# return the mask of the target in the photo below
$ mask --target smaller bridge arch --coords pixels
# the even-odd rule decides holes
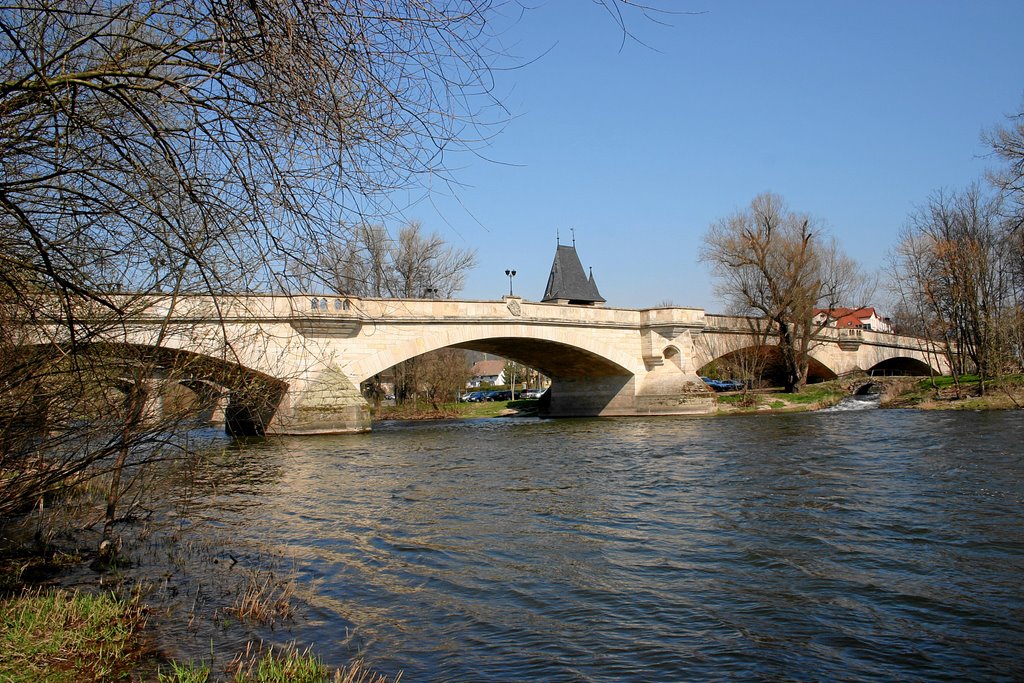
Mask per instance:
[[[906,356],[896,356],[878,362],[865,370],[870,375],[888,375],[921,376],[940,374],[928,363],[918,358]]]
[[[287,383],[269,375],[238,364],[180,348],[124,342],[92,342],[76,346],[75,354],[78,359],[87,361],[88,365],[78,371],[94,374],[96,380],[126,395],[136,390],[148,395],[149,408],[145,409],[156,417],[163,416],[161,385],[180,384],[195,393],[227,398],[224,414],[225,430],[232,435],[256,435],[265,433],[287,388]],[[23,353],[57,357],[64,354],[61,346],[40,344],[22,348]]]

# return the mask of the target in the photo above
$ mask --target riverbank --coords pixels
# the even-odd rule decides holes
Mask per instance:
[[[376,421],[381,420],[419,420],[476,419],[512,416],[527,417],[537,415],[539,402],[536,398],[511,401],[477,402],[473,403],[466,402],[434,405],[424,403],[393,405],[382,404],[371,409],[372,419]]]
[[[966,376],[958,378],[946,377],[924,378],[883,401],[882,408],[911,408],[925,410],[1008,410],[1024,408],[1024,375],[1017,374],[987,381],[983,393],[980,380],[975,376]]]
[[[986,391],[982,394],[978,378],[973,376],[960,377],[958,384],[949,377],[923,378],[872,378],[867,376],[839,379],[805,386],[800,393],[787,393],[774,389],[714,394],[716,401],[712,415],[803,412],[824,409],[835,405],[870,382],[881,395],[880,408],[913,408],[925,410],[993,410],[1016,409],[1024,407],[1024,375],[1013,375],[986,383]],[[506,417],[532,417],[538,414],[538,400],[518,400],[516,401],[444,404],[437,407],[426,405],[381,405],[373,410],[373,420],[411,420],[466,419]]]

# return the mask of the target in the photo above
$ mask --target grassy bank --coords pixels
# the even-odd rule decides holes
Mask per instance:
[[[884,407],[897,408],[913,408],[927,410],[992,410],[1019,409],[1024,407],[1024,375],[1017,374],[986,381],[983,394],[981,383],[977,376],[963,376],[955,380],[951,377],[923,378],[908,389],[884,402]]]
[[[149,655],[142,636],[146,616],[137,598],[122,599],[109,594],[94,595],[56,590],[44,592],[29,592],[2,600],[0,604],[0,680],[16,683],[24,682],[75,683],[82,681],[112,681],[129,679],[132,671]]]
[[[235,683],[387,683],[389,678],[369,672],[359,662],[339,670],[328,667],[309,650],[266,650],[253,645],[235,656],[218,671],[206,662],[175,662],[161,659],[146,630],[146,609],[139,595],[123,598],[111,593],[94,594],[54,589],[26,591],[0,599],[0,679],[6,683],[103,683],[127,680],[155,680],[161,683],[205,683],[215,681],[231,681]]]
[[[824,382],[824,383],[808,385],[800,393],[789,393],[774,391],[759,391],[716,394],[716,413],[723,414],[739,413],[798,412],[816,410],[834,405],[850,393],[840,382]]]
[[[381,405],[372,409],[373,420],[415,420],[492,418],[512,415],[532,416],[537,414],[538,399],[471,403],[458,403],[440,404],[436,407],[427,403],[409,403],[398,405]]]
[[[951,377],[919,378],[902,378],[889,385],[881,404],[882,408],[911,408],[927,410],[995,410],[1024,408],[1024,375],[1013,375],[986,382],[984,394],[977,376],[962,376],[956,381]],[[795,394],[772,391],[720,394],[716,395],[716,413],[724,414],[735,413],[796,412],[821,409],[835,404],[850,394],[853,387],[871,380],[865,377],[859,380],[838,380],[809,385],[801,392]]]

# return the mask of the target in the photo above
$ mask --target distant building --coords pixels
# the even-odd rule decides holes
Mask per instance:
[[[606,302],[599,292],[591,270],[589,277],[585,273],[574,246],[569,246],[558,244],[542,302],[577,305],[600,306]]]
[[[820,324],[828,320],[827,325],[841,329],[861,329],[882,332],[892,332],[891,320],[886,317],[879,316],[873,307],[865,307],[854,309],[841,307],[833,309],[815,309],[814,323]]]
[[[482,360],[475,363],[471,369],[471,377],[467,384],[467,388],[477,388],[484,385],[496,386],[505,384],[504,373],[505,360],[501,359],[499,360]]]

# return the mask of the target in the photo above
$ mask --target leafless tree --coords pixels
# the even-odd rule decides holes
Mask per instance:
[[[306,275],[310,286],[316,286],[318,280],[341,293],[360,296],[411,298],[449,298],[463,288],[466,274],[476,265],[475,250],[455,248],[436,233],[425,235],[418,220],[402,225],[395,240],[382,224],[362,224],[355,227],[349,237],[328,245],[315,260],[319,265]]]
[[[840,305],[857,306],[865,303],[866,282],[853,261],[845,256],[834,239],[826,235],[823,227],[808,215],[790,212],[780,196],[763,194],[754,198],[749,208],[712,224],[705,236],[700,259],[710,264],[717,279],[719,293],[739,314],[763,316],[777,340],[786,391],[798,391],[806,383],[810,352],[827,320],[815,321],[815,309],[831,309]]]
[[[192,360],[122,346],[114,350],[105,340],[148,303],[148,294],[278,291],[289,286],[286,268],[295,255],[332,241],[338,224],[357,224],[388,211],[388,192],[412,185],[423,174],[446,179],[446,152],[477,140],[497,100],[491,97],[489,3],[466,1],[457,5],[377,0],[308,4],[279,0],[228,3],[217,0],[161,0],[144,4],[126,0],[53,0],[9,3],[0,8],[0,340],[0,514],[36,505],[69,484],[102,474],[108,486],[102,521],[106,539],[119,516],[118,505],[142,463],[159,457],[160,448],[176,444],[172,422],[150,411],[158,386],[148,378],[155,374],[169,384],[190,376]]]
[[[521,384],[523,388],[529,387],[531,381],[535,381],[537,377],[537,371],[515,360],[507,360],[504,365],[503,372],[505,383],[513,392],[513,399],[516,395],[516,390]]]
[[[907,306],[916,311],[922,326],[931,330],[934,337],[942,340],[955,375],[971,369],[979,374],[982,393],[987,380],[998,376],[1014,365],[1021,351],[1014,348],[1013,329],[1017,321],[1017,308],[1012,295],[1012,250],[1007,247],[1014,233],[1006,228],[1003,208],[998,197],[986,197],[975,184],[963,192],[937,192],[910,217],[902,233],[894,261],[893,280]]]
[[[436,411],[442,403],[452,403],[465,388],[470,375],[470,368],[464,351],[458,349],[446,348],[423,355],[418,364],[418,376],[427,397]]]
[[[1024,223],[1024,110],[1008,117],[1005,125],[996,127],[985,135],[986,140],[997,157],[1005,164],[993,172],[990,177],[996,187],[1006,194],[1015,208],[1014,222],[1010,229],[1019,231]]]
[[[319,254],[338,239],[338,226],[362,226],[392,215],[392,191],[414,187],[424,176],[441,183],[452,181],[446,165],[451,152],[479,144],[506,115],[493,93],[492,66],[503,57],[490,22],[499,8],[486,0],[439,3],[410,0],[363,0],[304,3],[293,0],[154,0],[18,0],[0,6],[0,340],[0,513],[37,500],[80,474],[122,471],[170,432],[148,427],[146,371],[184,378],[201,371],[190,359],[163,357],[156,350],[112,349],[104,343],[158,293],[171,299],[183,294],[287,290],[296,254]],[[115,473],[112,491],[125,488]]]

